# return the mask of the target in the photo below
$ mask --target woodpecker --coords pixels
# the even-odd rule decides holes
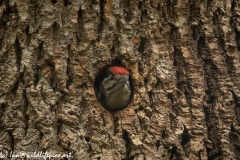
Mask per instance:
[[[131,94],[131,89],[129,83],[129,71],[124,68],[125,67],[117,66],[113,66],[109,68],[108,67],[106,74],[104,78],[100,84],[99,91],[97,94],[97,97],[102,106],[111,111],[121,110],[127,106],[130,100]]]

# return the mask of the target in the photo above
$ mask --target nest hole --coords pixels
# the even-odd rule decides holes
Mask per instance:
[[[117,110],[110,110],[105,107],[100,101],[98,97],[98,95],[100,91],[100,85],[103,80],[105,77],[107,73],[108,68],[112,67],[113,66],[120,66],[126,68],[129,72],[129,69],[125,67],[126,66],[122,63],[121,59],[117,58],[116,58],[112,60],[111,63],[106,65],[102,68],[101,68],[96,76],[94,81],[94,85],[95,93],[96,97],[102,106],[106,109],[110,111],[119,111]],[[127,106],[121,109],[118,110],[121,110],[127,107],[132,100],[133,98],[133,80],[131,76],[131,74],[130,72],[129,79],[129,84],[131,89],[131,93],[130,100]]]

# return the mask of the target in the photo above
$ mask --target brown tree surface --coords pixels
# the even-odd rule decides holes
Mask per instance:
[[[106,0],[0,0],[0,134],[0,160],[6,152],[17,154],[21,152],[31,153],[35,151],[62,154],[70,154],[70,158],[61,159],[102,160],[166,160],[170,159],[195,160],[240,159],[240,62],[240,0]],[[95,78],[102,69],[115,64],[121,64],[130,71],[134,90],[131,102],[127,108],[116,112],[110,112],[103,108],[96,98],[94,90]]]

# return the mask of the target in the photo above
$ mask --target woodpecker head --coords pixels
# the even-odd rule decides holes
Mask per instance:
[[[121,84],[124,83],[126,83],[129,79],[129,71],[127,71],[124,67],[118,66],[114,66],[110,67],[107,71],[107,75],[105,76],[109,77],[110,81],[114,81],[112,82],[116,81]]]
[[[108,69],[105,76],[105,77],[101,83],[100,86],[100,93],[98,94],[98,98],[100,102],[103,106],[109,110],[117,110],[122,109],[126,107],[130,100],[131,90],[129,83],[129,71],[124,68],[125,67],[117,66],[113,66],[109,68]]]

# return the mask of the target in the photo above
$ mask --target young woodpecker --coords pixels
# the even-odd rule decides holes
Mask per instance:
[[[100,103],[107,109],[112,111],[119,110],[125,108],[128,104],[130,100],[131,93],[131,89],[129,83],[129,71],[124,68],[125,67],[117,66],[113,66],[109,68],[108,69],[105,76],[105,77],[101,83],[100,85],[99,92],[97,95],[97,97]]]

